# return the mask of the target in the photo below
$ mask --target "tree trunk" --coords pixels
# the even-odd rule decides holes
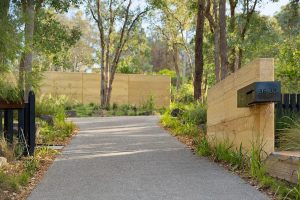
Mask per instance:
[[[202,83],[203,69],[204,65],[203,54],[203,43],[204,23],[205,19],[204,14],[204,0],[198,0],[198,4],[197,23],[196,31],[195,46],[195,66],[194,85],[194,99],[196,100],[200,100],[202,93],[201,89]]]
[[[226,0],[220,0],[219,7],[219,16],[220,34],[220,48],[221,66],[221,78],[222,80],[225,79],[228,74],[228,66],[227,47],[228,49],[227,45],[226,26]]]
[[[23,56],[23,58],[21,58],[20,67],[20,75],[23,76],[23,77],[20,77],[20,80],[24,80],[25,84],[24,99],[26,103],[28,99],[29,92],[32,88],[32,85],[30,79],[26,78],[27,77],[31,75],[32,69],[33,49],[33,35],[34,33],[35,15],[34,0],[27,0],[26,2],[24,1],[22,2],[24,10],[23,10],[25,22],[25,38],[24,42],[25,46],[25,50]],[[24,85],[24,83],[21,83],[21,85]],[[25,80],[24,78],[24,74],[25,76]]]
[[[176,83],[176,89],[178,90],[180,88],[181,82],[180,72],[178,62],[178,50],[175,44],[173,46],[173,53],[172,51],[173,56],[172,54],[175,69],[176,73],[176,78],[177,76]]]
[[[208,72],[207,74],[206,72],[205,77],[203,81],[203,92],[202,99],[202,103],[205,103],[206,98],[207,100],[208,86]]]
[[[0,3],[0,27],[5,29],[4,33],[1,34],[7,34],[5,27],[8,25],[8,14],[10,2],[10,0],[1,0]],[[5,55],[7,51],[5,43],[7,42],[5,41],[1,41],[0,39],[0,44],[2,47],[0,49],[0,68],[1,70],[1,65],[4,65],[6,61],[6,55]],[[4,39],[5,37],[1,38]]]
[[[218,7],[217,0],[213,0],[213,8],[215,21],[214,28],[214,56],[215,68],[215,72],[216,82],[218,83],[220,80],[220,30],[219,26],[218,11]]]
[[[236,0],[229,0],[230,10],[230,14],[229,29],[229,33],[232,34],[235,32],[236,28],[236,21],[235,12],[238,1]],[[228,67],[232,73],[236,71],[235,65],[236,61],[236,48],[234,44],[230,47],[229,58],[229,62]]]
[[[100,58],[100,63],[101,67],[100,74],[100,102],[102,107],[106,106],[105,105],[106,93],[105,74],[105,47],[104,30],[102,18],[101,3],[101,1],[99,0],[96,1],[97,7],[97,17],[98,19],[93,15],[97,23],[98,29],[100,34],[99,35],[101,49]]]
[[[238,49],[237,64],[237,69],[240,69],[242,65],[243,50],[244,49],[240,48]]]

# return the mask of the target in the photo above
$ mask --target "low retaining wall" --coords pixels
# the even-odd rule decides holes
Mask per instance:
[[[111,103],[123,104],[140,105],[144,103],[152,96],[154,97],[155,105],[158,107],[168,107],[170,103],[171,84],[171,80],[169,76],[153,75],[127,74],[116,74],[114,82],[113,81]],[[100,104],[100,74],[92,73],[91,74],[85,73],[54,72],[46,72],[44,75],[44,79],[41,88],[41,94],[65,95],[72,99],[85,104],[92,103]]]
[[[210,141],[212,144],[228,141],[232,143],[235,148],[239,148],[241,144],[243,148],[246,152],[250,152],[253,144],[258,145],[259,142],[263,146],[263,150],[268,154],[274,151],[274,134],[275,130],[274,123],[274,103],[271,103],[244,108],[237,108],[237,91],[242,88],[254,82],[263,81],[274,81],[274,59],[264,58],[261,59],[256,59],[236,72],[230,75],[225,79],[217,84],[208,91],[208,114],[207,123],[208,129],[207,134]]]

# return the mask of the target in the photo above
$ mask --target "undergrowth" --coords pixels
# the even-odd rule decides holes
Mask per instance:
[[[43,147],[37,149],[34,156],[32,157],[24,158],[18,161],[17,164],[13,165],[5,166],[2,168],[0,168],[0,191],[5,191],[5,190],[13,192],[17,192],[19,191],[21,187],[26,186],[39,168],[41,163],[43,159],[47,158],[47,157],[56,155],[58,152],[47,147]]]

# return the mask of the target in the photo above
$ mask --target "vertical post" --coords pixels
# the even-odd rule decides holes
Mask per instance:
[[[2,111],[0,109],[0,137],[2,133],[3,132],[2,119]]]
[[[277,117],[281,118],[282,114],[282,106],[283,108],[282,101],[282,94],[280,95],[281,97],[280,102],[277,102],[276,105],[276,117]]]
[[[28,101],[29,107],[28,114],[28,140],[29,150],[29,154],[32,155],[34,154],[35,146],[36,133],[35,116],[35,95],[33,91],[30,91],[29,94]]]
[[[300,112],[300,94],[297,94],[297,102],[298,112]]]
[[[5,110],[4,115],[4,135],[6,139],[9,144],[13,144],[13,110],[9,109],[7,110]]]
[[[297,111],[296,104],[296,94],[290,94],[290,106],[291,112],[296,112]]]
[[[283,105],[284,111],[288,112],[289,111],[289,107],[290,101],[289,102],[290,97],[289,99],[289,94],[284,94],[284,100]]]

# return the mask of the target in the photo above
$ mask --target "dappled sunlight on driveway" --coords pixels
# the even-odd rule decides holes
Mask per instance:
[[[69,152],[65,152],[65,156],[57,159],[57,161],[75,160],[82,159],[88,159],[106,157],[123,156],[127,156],[129,155],[145,153],[154,152],[162,152],[175,151],[182,150],[185,148],[169,148],[165,149],[149,149],[130,151],[126,152],[116,151],[101,151],[97,152],[93,151],[84,151],[80,150]],[[88,154],[86,155],[76,155],[78,154]]]

